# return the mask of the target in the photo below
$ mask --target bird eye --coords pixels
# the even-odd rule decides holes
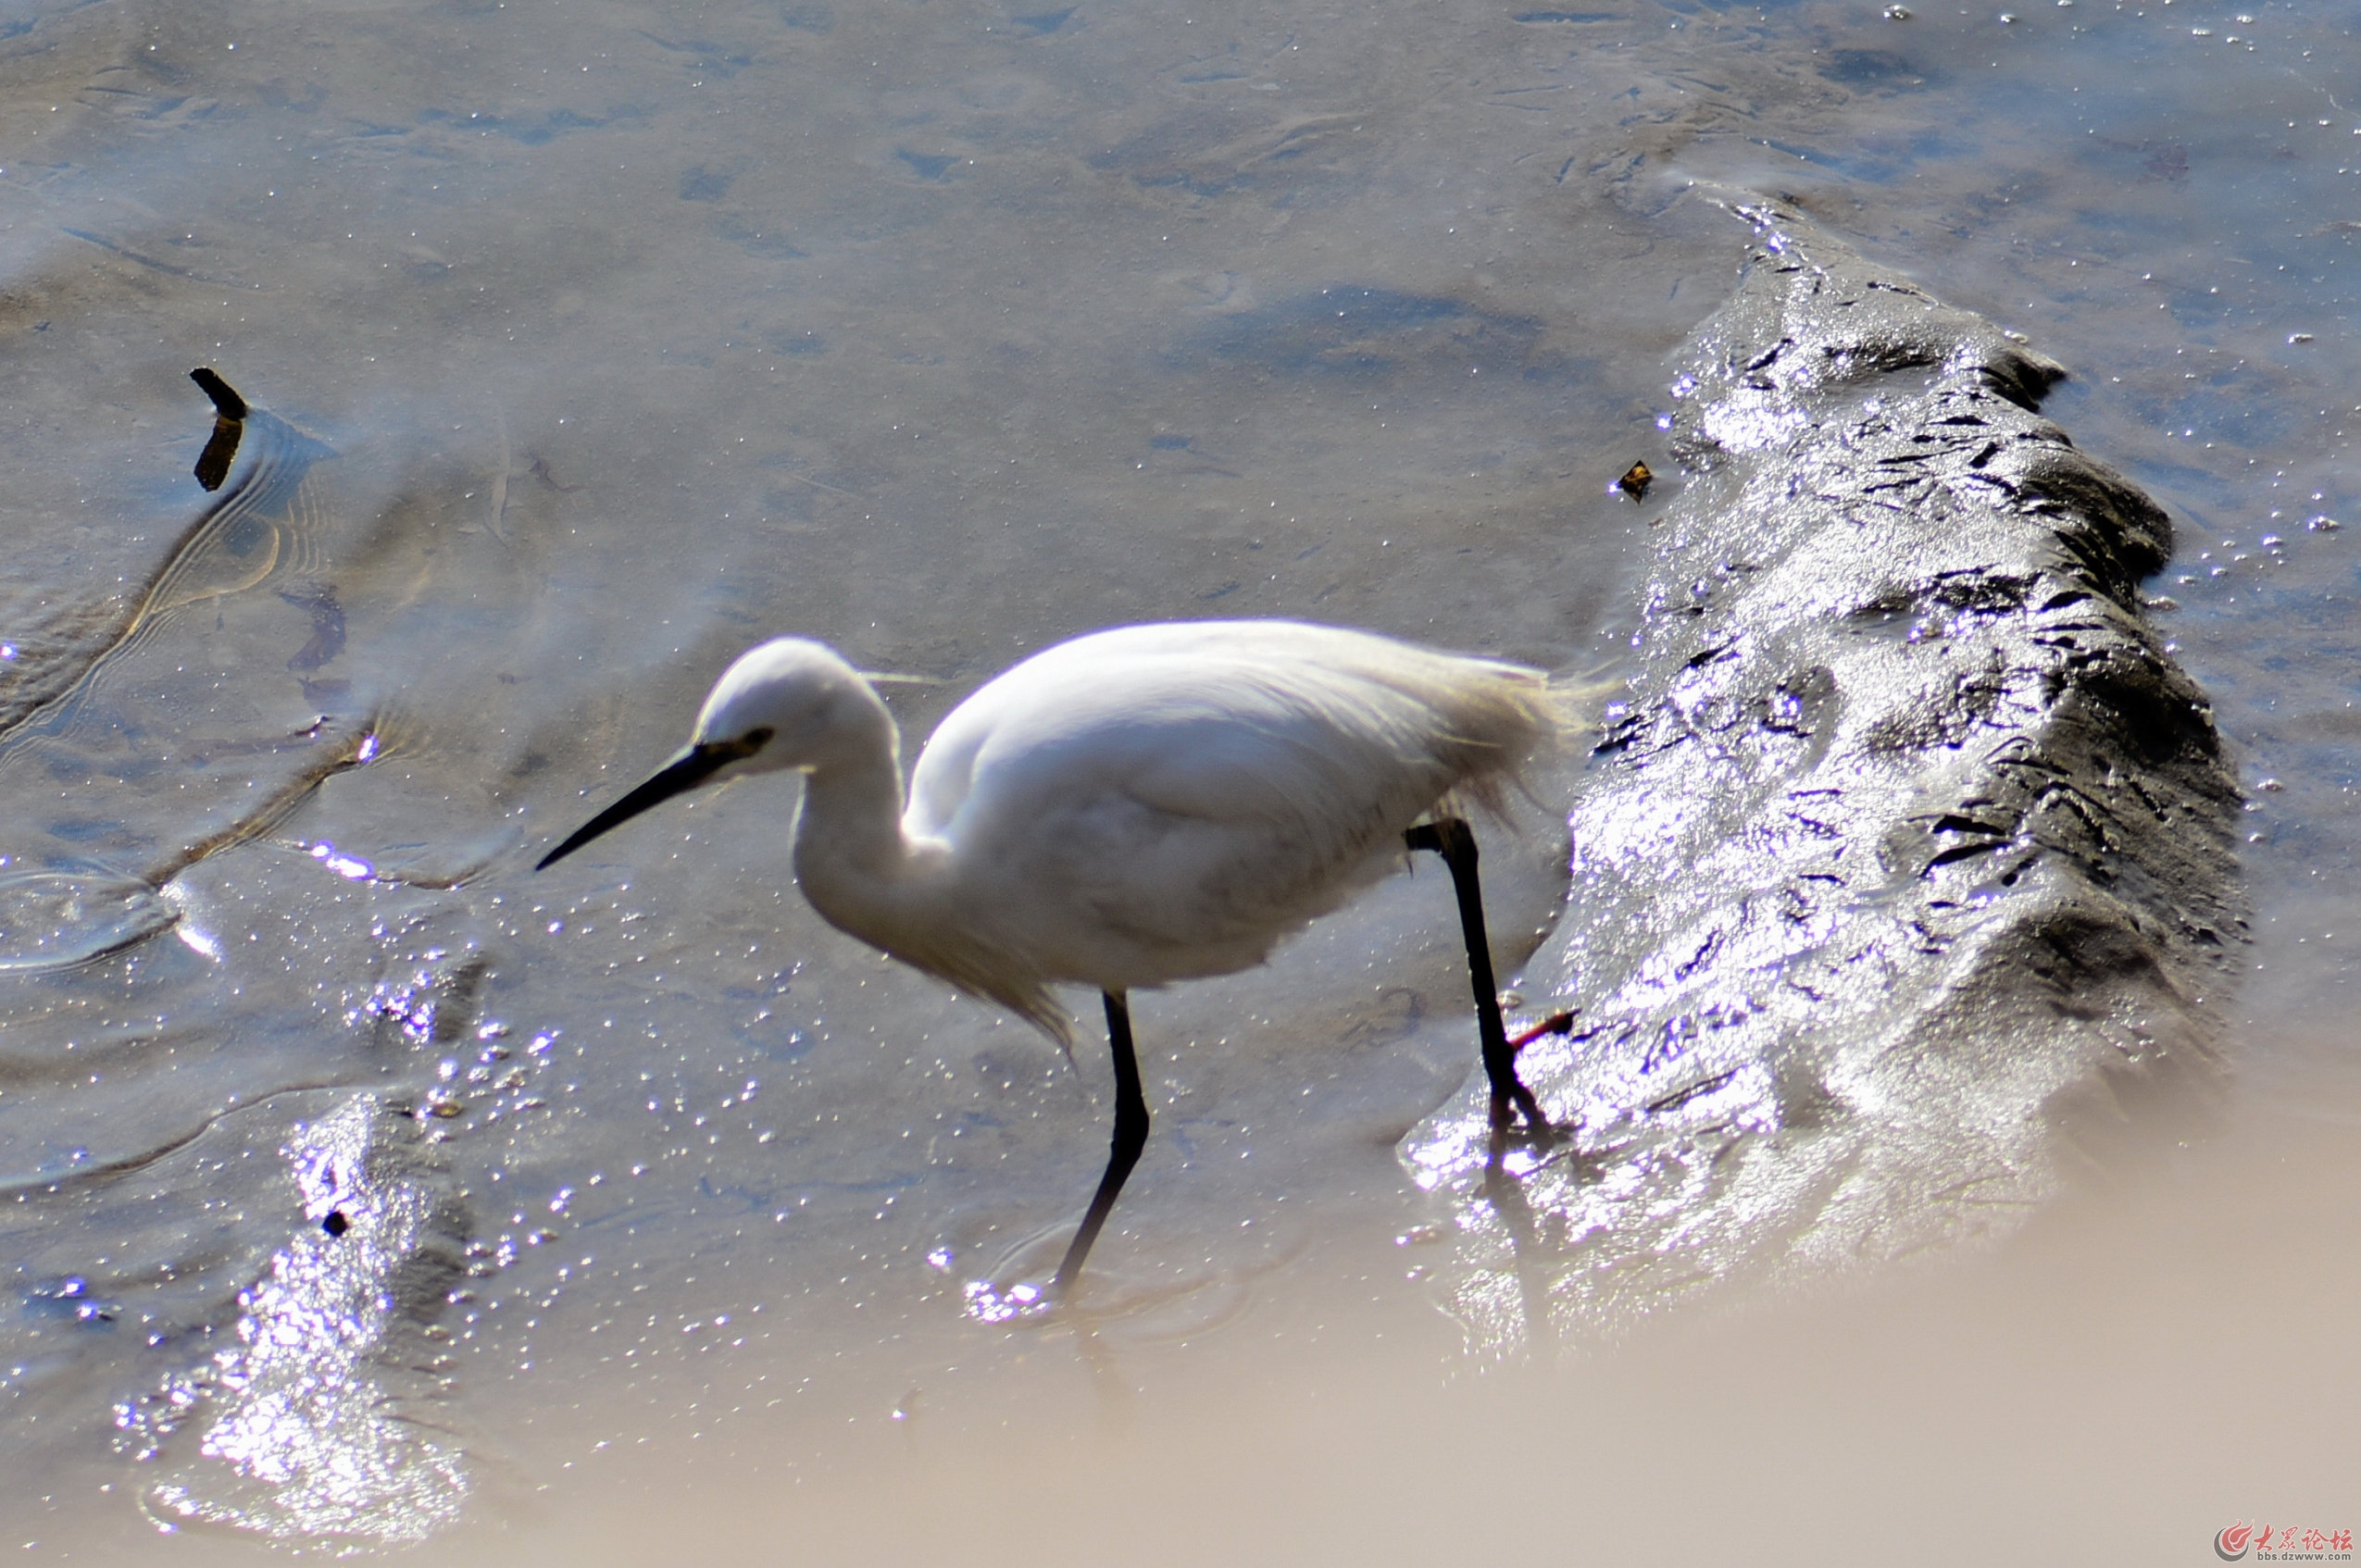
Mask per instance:
[[[714,740],[696,742],[694,750],[706,759],[707,771],[754,755],[775,736],[775,730],[769,727],[755,727],[735,740]]]

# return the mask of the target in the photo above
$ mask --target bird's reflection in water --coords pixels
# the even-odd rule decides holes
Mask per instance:
[[[1510,1129],[1495,1127],[1492,1133],[1480,1192],[1506,1233],[1525,1324],[1525,1344],[1529,1354],[1545,1361],[1558,1347],[1550,1301],[1550,1280],[1560,1248],[1550,1246],[1521,1186],[1521,1173],[1511,1173],[1508,1157],[1513,1141],[1530,1145],[1535,1139],[1516,1139]],[[1562,1157],[1576,1157],[1570,1146],[1561,1143]]]

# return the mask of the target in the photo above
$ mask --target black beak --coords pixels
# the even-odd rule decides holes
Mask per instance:
[[[659,771],[590,820],[541,860],[534,869],[543,869],[605,832],[669,798],[699,785],[726,764],[745,753],[743,749],[728,745],[693,745],[677,755]]]

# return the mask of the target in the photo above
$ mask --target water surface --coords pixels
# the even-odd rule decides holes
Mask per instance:
[[[1958,1352],[1987,1369],[2081,1331],[2102,1257],[2164,1280],[2203,1264],[2173,1214],[2230,1252],[2271,1216],[2253,1289],[2167,1294],[2133,1366],[2189,1393],[2077,1429],[2130,1445],[2189,1411],[2156,1470],[2114,1477],[2119,1524],[2177,1542],[2264,1511],[2349,1527],[2293,1425],[2222,1437],[2221,1375],[2315,1367],[2305,1399],[2348,1396],[2351,1365],[2296,1353],[2336,1279],[2302,1250],[2332,1232],[2357,1093],[2341,1030],[2353,865],[2355,378],[2345,265],[2361,217],[2361,117],[2336,101],[2361,52],[2330,5],[1798,6],[1196,6],[1027,13],[966,4],[504,4],[24,5],[0,29],[0,341],[17,552],[0,599],[0,1179],[6,1183],[0,1517],[39,1552],[447,1542],[598,1555],[585,1524],[706,1470],[716,1533],[818,1528],[850,1500],[935,1498],[905,1523],[993,1554],[1078,1555],[1014,1475],[1085,1451],[1202,1453],[1201,1489],[1314,1450],[1407,1467],[1432,1489],[1314,1487],[1307,1519],[1373,1508],[1481,1529],[1449,1423],[1512,1430],[1524,1495],[1594,1450],[1596,1418],[1654,1452],[1706,1428],[1760,1435],[1675,1467],[1693,1487],[1593,1489],[1562,1539],[1635,1527],[1669,1495],[1724,1499],[1705,1518],[1787,1533],[1795,1517],[1731,1473],[1813,1474],[1793,1425],[1891,1422],[1991,1487],[1995,1516],[2105,1551],[2087,1500],[1991,1457],[2044,1420],[1946,1372],[1919,1404],[1877,1402],[1944,1355],[1905,1279],[1823,1340],[1793,1327],[1575,1348],[1566,1368],[1481,1372],[1422,1275],[1442,1209],[1407,1180],[1393,1145],[1473,1064],[1441,877],[1400,877],[1256,973],[1140,1002],[1156,1139],[1094,1264],[1095,1306],[1053,1325],[982,1325],[963,1313],[967,1282],[1063,1238],[1103,1157],[1106,1069],[863,951],[811,916],[787,874],[787,792],[740,790],[641,825],[536,877],[540,849],[668,753],[729,654],[777,630],[820,637],[880,672],[909,731],[1031,648],[1127,619],[1299,615],[1587,672],[1628,644],[1650,510],[1608,493],[1635,456],[1664,475],[1665,353],[1729,291],[1743,232],[1687,189],[1703,179],[1768,190],[2073,368],[2048,412],[2171,508],[2181,545],[2153,594],[2245,762],[2254,969],[2233,1005],[2241,1089],[2218,1150],[2159,1151],[2014,1252],[1935,1264],[2026,1331]],[[394,1221],[449,1250],[448,1311],[398,1354],[271,1361],[249,1327],[315,1263],[350,1171],[369,1165]],[[1495,849],[1496,928],[1528,948],[1552,917],[1564,852],[1543,814]],[[249,511],[203,538],[204,363],[260,406],[239,458]],[[370,1434],[346,1485],[292,1487],[269,1455],[334,1408]],[[1468,1388],[1545,1378],[1512,1417]],[[1951,1498],[1939,1487],[1880,1516],[1925,1525]],[[226,1408],[286,1419],[213,1435]]]

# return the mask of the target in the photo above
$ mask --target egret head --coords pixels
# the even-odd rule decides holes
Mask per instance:
[[[831,649],[809,640],[780,637],[742,653],[718,678],[700,710],[691,739],[692,749],[710,748],[724,757],[716,778],[793,768],[809,769],[827,765],[841,751],[870,752],[881,725],[889,738],[893,728],[868,682]]]
[[[831,650],[808,640],[781,637],[740,654],[718,680],[699,712],[689,743],[654,775],[590,820],[538,864],[543,868],[619,824],[678,793],[747,775],[790,769],[810,770],[875,753],[881,737],[889,758],[895,741],[892,718],[864,678]]]

